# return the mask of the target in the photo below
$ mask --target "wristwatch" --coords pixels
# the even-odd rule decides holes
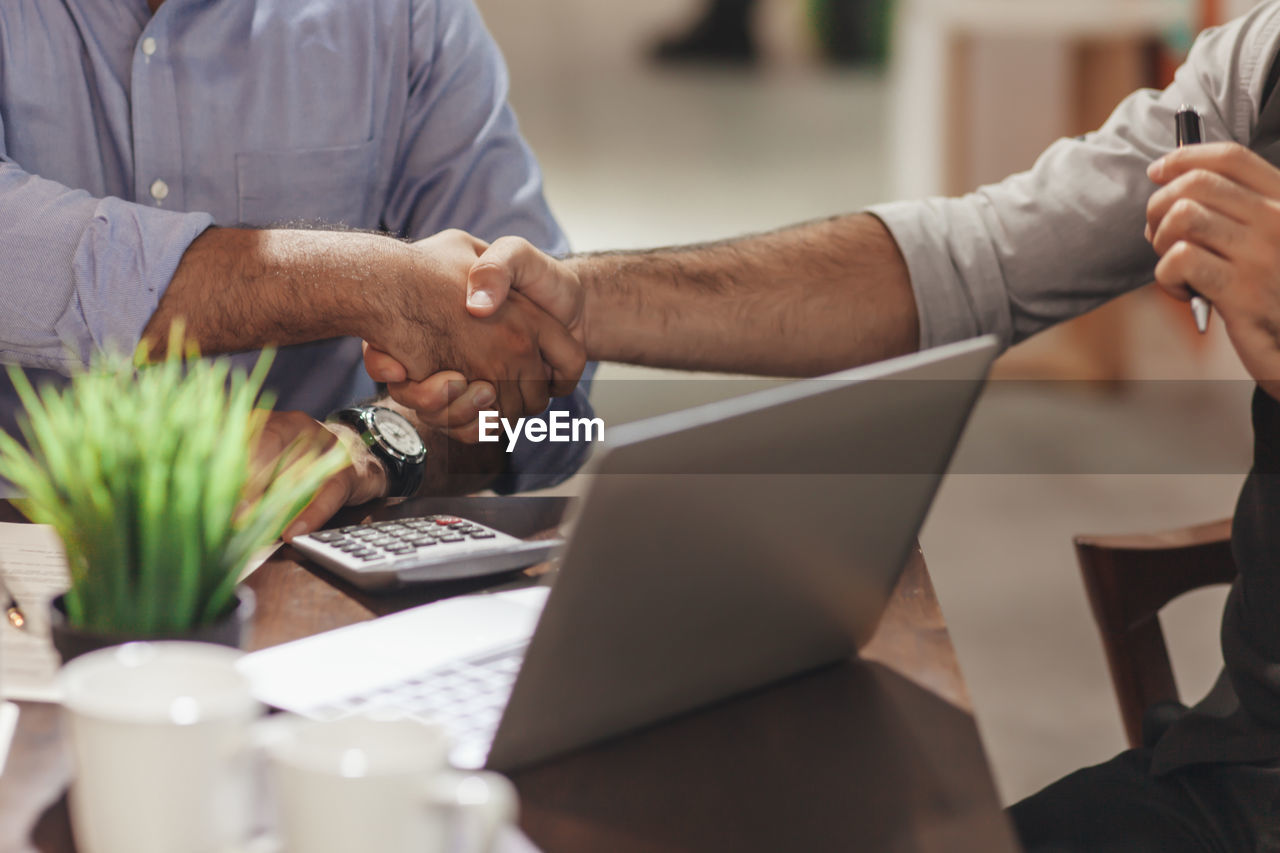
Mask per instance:
[[[424,477],[426,454],[426,447],[419,433],[405,417],[388,408],[376,406],[359,406],[342,409],[334,413],[330,419],[354,427],[363,442],[383,464],[388,477],[388,497],[407,497],[415,494]]]

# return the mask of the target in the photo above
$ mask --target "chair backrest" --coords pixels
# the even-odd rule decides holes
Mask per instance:
[[[1142,720],[1147,709],[1159,702],[1179,700],[1178,693],[1158,613],[1166,604],[1186,592],[1211,585],[1231,583],[1237,574],[1230,548],[1230,520],[1225,520],[1164,533],[1115,536],[1077,536],[1074,540],[1079,566],[1102,640],[1128,740],[1133,747],[1142,745]]]

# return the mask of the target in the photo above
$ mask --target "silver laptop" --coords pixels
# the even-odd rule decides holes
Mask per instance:
[[[441,722],[455,735],[454,763],[509,771],[850,656],[873,634],[997,351],[989,336],[615,428],[592,463],[554,586],[450,599],[254,653],[241,660],[259,698],[268,704],[321,719],[388,710]]]

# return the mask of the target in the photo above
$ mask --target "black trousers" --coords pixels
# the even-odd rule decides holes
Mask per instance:
[[[1206,765],[1189,767],[1161,777],[1150,775],[1150,749],[1126,751],[1109,762],[1075,772],[1009,808],[1009,812],[1026,853],[1280,853],[1280,765]]]

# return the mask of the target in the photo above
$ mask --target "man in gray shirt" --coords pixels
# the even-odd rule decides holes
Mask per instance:
[[[721,243],[643,252],[607,253],[554,262],[517,239],[500,240],[472,267],[469,308],[482,316],[515,288],[566,323],[594,358],[670,367],[786,375],[818,374],[992,331],[1008,345],[1153,280],[1175,296],[1189,299],[1188,284],[1213,302],[1242,361],[1260,385],[1254,401],[1255,464],[1237,507],[1233,545],[1240,573],[1222,622],[1225,672],[1209,698],[1176,721],[1153,745],[1072,775],[1010,809],[1028,851],[1280,851],[1280,563],[1280,214],[1280,96],[1277,92],[1280,2],[1268,2],[1231,24],[1202,34],[1168,90],[1135,92],[1096,133],[1054,143],[1029,171],[960,198],[901,203]],[[365,364],[404,404],[429,410],[430,383],[408,383],[396,362],[372,350]],[[1173,152],[1173,115],[1183,103],[1197,107],[1205,117],[1207,144]]]

